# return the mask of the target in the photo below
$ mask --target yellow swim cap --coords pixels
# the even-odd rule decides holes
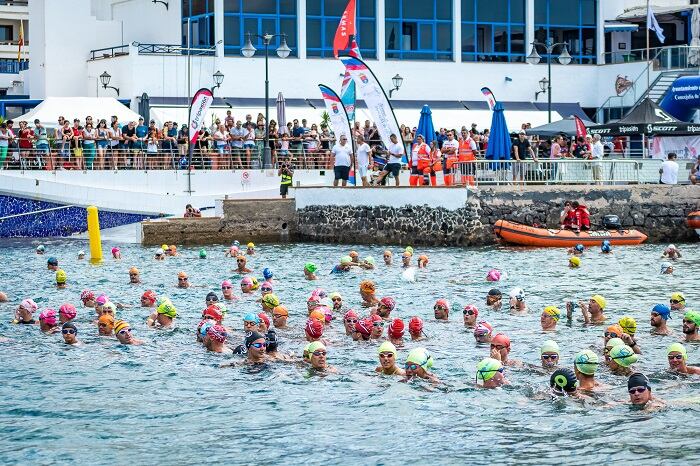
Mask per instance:
[[[687,360],[687,352],[685,346],[680,343],[672,343],[667,349],[667,355],[668,355],[673,352],[677,352],[679,353],[683,356],[683,360]]]
[[[117,320],[115,323],[114,327],[114,331],[115,335],[117,333],[121,330],[125,328],[130,328],[130,326],[126,321],[122,320]]]
[[[253,242],[249,242],[247,245],[247,248],[255,248],[255,244]]]
[[[618,321],[619,325],[623,328],[624,332],[632,336],[635,334],[637,328],[637,324],[635,319],[629,316],[624,316]]]
[[[157,313],[165,315],[171,318],[175,318],[177,315],[177,311],[175,306],[168,300],[160,304],[157,308]]]
[[[61,269],[57,270],[55,275],[56,283],[61,284],[65,284],[67,279],[67,275],[65,271]]]
[[[683,294],[679,292],[676,292],[672,294],[670,298],[672,300],[683,302],[685,302],[685,298]]]
[[[569,258],[569,264],[574,268],[575,268],[579,267],[581,263],[581,259],[580,258],[576,256],[573,256]]]
[[[422,367],[426,370],[433,366],[433,359],[429,352],[424,348],[415,348],[409,352],[406,362],[416,364]]]
[[[166,244],[162,244],[161,247],[164,251],[168,249],[168,245]]]
[[[607,303],[605,298],[602,296],[597,294],[593,296],[590,299],[594,301],[600,306],[601,310],[605,309]]]
[[[389,341],[386,341],[379,346],[378,350],[378,354],[390,352],[391,353],[396,357],[397,353],[396,346]]]
[[[543,312],[548,315],[552,316],[555,320],[559,320],[561,315],[561,311],[555,306],[548,306],[544,308]]]
[[[503,367],[502,362],[493,358],[485,358],[478,363],[476,367],[477,373],[477,380],[487,381],[494,377],[496,373],[500,371]]]
[[[271,293],[266,295],[262,298],[262,302],[266,307],[273,308],[279,305],[280,301],[278,297],[274,294]]]

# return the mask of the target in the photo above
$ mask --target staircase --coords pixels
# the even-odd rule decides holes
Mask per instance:
[[[661,73],[657,78],[650,86],[649,88],[636,103],[638,103],[647,96],[656,103],[659,104],[666,94],[675,80],[683,76],[698,75],[697,71],[684,71],[669,71]]]

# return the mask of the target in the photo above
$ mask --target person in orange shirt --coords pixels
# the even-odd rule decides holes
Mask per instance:
[[[460,162],[472,162],[476,161],[476,155],[477,147],[476,142],[472,139],[467,131],[463,130],[459,139],[458,160]],[[466,164],[464,173],[466,178],[466,182],[471,186],[475,185],[474,175],[476,170],[472,164]]]
[[[416,143],[413,145],[411,159],[411,172],[409,182],[411,186],[417,186],[423,183],[421,181],[424,169],[430,169],[430,147],[426,144],[423,136],[419,134],[416,137]]]
[[[444,141],[441,151],[444,156],[443,177],[445,186],[449,186],[454,184],[454,171],[458,168],[454,166],[459,160],[458,158],[459,148],[459,143],[455,138],[453,130],[447,133],[447,140]]]

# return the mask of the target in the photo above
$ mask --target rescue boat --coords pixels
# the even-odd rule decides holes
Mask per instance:
[[[696,233],[700,236],[700,211],[693,211],[695,212],[690,212],[687,217],[687,223],[689,227],[695,229]]]
[[[494,226],[494,233],[502,240],[509,243],[527,246],[546,247],[571,247],[581,244],[585,246],[594,246],[601,245],[604,240],[608,240],[611,245],[637,245],[642,243],[647,239],[647,235],[637,230],[601,230],[576,232],[571,230],[539,228],[505,220],[498,220]]]

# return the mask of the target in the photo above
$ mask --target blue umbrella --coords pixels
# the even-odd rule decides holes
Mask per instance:
[[[511,146],[511,141],[510,136],[505,119],[503,105],[497,101],[493,111],[489,140],[485,158],[491,160],[510,160]],[[500,164],[493,164],[492,169],[498,169]]]

